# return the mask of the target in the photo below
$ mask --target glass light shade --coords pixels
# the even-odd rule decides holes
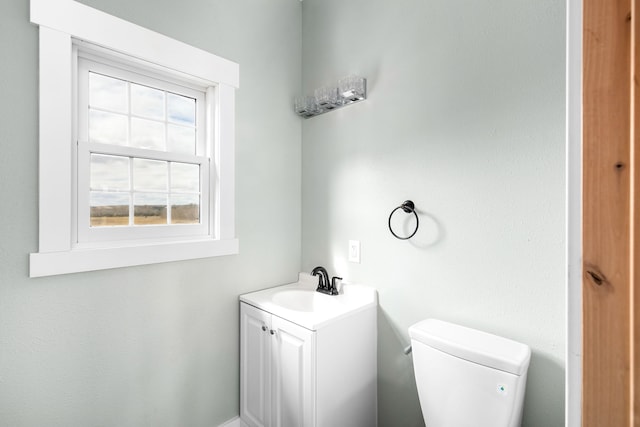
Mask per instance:
[[[321,111],[318,105],[314,96],[307,96],[295,99],[294,109],[297,114],[305,117],[309,117],[313,116],[317,114]]]
[[[337,87],[323,87],[315,90],[315,98],[319,108],[326,110],[330,110],[335,108],[341,105],[341,99],[338,94],[338,90]]]
[[[344,102],[349,103],[358,101],[366,98],[366,81],[363,77],[353,76],[354,75],[341,78],[338,82],[338,90],[340,95],[344,100]]]
[[[295,99],[294,104],[294,110],[296,114],[302,115],[306,114],[307,110],[306,103],[306,97],[299,97]]]

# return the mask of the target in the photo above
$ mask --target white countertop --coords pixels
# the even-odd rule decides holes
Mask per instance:
[[[298,282],[288,284],[246,294],[240,296],[240,301],[251,305],[311,330],[317,330],[328,324],[358,311],[371,307],[377,306],[377,291],[371,287],[343,282],[341,293],[333,296],[320,293],[315,291],[319,279],[306,273],[300,273]]]

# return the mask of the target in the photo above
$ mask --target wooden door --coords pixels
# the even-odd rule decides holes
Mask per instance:
[[[617,427],[638,425],[637,416],[634,363],[638,358],[635,346],[637,331],[634,313],[636,273],[638,240],[637,211],[634,207],[639,182],[636,162],[638,154],[633,150],[636,145],[637,99],[635,92],[638,80],[632,78],[637,60],[637,12],[638,0],[583,0],[583,275],[583,353],[582,426]]]

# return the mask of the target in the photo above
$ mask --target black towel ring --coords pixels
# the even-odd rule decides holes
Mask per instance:
[[[393,209],[389,217],[388,223],[389,229],[393,236],[401,240],[407,240],[414,236],[418,230],[419,224],[419,220],[418,216],[416,212],[414,203],[410,200],[407,200],[399,206]],[[391,219],[394,213],[401,208],[405,213],[413,213],[416,220],[416,224],[415,229],[409,236],[405,237],[398,236],[393,230],[391,224]]]

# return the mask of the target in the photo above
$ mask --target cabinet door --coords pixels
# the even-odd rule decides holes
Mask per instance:
[[[243,421],[250,427],[271,427],[271,385],[270,370],[271,344],[272,336],[270,335],[271,315],[245,303],[241,303],[241,341],[240,356],[241,364],[240,369],[241,383],[240,414]]]
[[[273,414],[274,427],[313,427],[315,423],[315,333],[307,329],[273,315],[271,327],[274,332],[272,339],[272,366]]]

